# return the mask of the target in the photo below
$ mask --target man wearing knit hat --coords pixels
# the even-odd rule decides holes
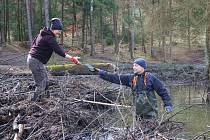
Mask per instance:
[[[36,88],[31,97],[31,101],[39,101],[48,84],[48,78],[46,70],[44,64],[48,64],[47,63],[52,55],[53,51],[54,52],[59,55],[74,63],[74,64],[78,64],[80,63],[78,59],[78,57],[75,57],[71,56],[64,52],[63,48],[61,48],[58,44],[56,40],[56,37],[60,36],[63,29],[62,23],[60,19],[58,18],[52,18],[51,21],[51,25],[50,29],[46,27],[41,30],[40,32],[33,41],[31,48],[28,55],[27,62],[29,68],[32,72],[33,77],[35,81]]]
[[[139,120],[140,119],[150,119],[157,118],[158,112],[157,105],[157,101],[156,97],[155,92],[160,96],[164,104],[165,110],[168,113],[172,112],[173,109],[170,96],[169,95],[168,91],[164,86],[160,80],[150,73],[146,72],[147,66],[146,62],[143,58],[139,58],[134,61],[133,66],[133,74],[122,74],[122,75],[110,73],[106,71],[95,68],[94,67],[94,71],[98,71],[99,76],[103,79],[110,82],[117,84],[121,84],[126,86],[131,87],[132,91],[136,98],[135,100],[136,110],[136,114]],[[93,71],[93,67],[91,70]]]

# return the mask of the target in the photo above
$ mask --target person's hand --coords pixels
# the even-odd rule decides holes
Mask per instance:
[[[108,67],[109,70],[112,71],[118,71],[119,69],[116,65],[111,63],[107,63]]]
[[[169,113],[173,111],[173,107],[171,106],[165,106],[165,110],[168,114]]]
[[[69,60],[75,64],[80,64],[80,63],[78,59],[80,58],[78,57],[70,57]]]
[[[96,68],[89,64],[85,64],[85,65],[88,69],[90,72],[99,72],[100,69]]]

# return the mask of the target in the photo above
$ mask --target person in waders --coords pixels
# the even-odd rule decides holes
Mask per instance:
[[[48,85],[48,78],[46,69],[44,65],[47,64],[47,63],[52,55],[53,51],[54,52],[59,55],[74,63],[74,64],[78,64],[80,63],[78,59],[80,57],[75,57],[71,56],[64,52],[64,49],[60,47],[57,41],[56,42],[56,37],[60,36],[63,29],[62,23],[60,19],[58,18],[52,18],[51,20],[51,24],[50,28],[44,27],[40,32],[34,39],[27,58],[27,63],[35,81],[35,92],[32,93],[30,100],[33,101],[40,101],[41,97]]]
[[[147,65],[145,60],[141,58],[139,58],[134,61],[133,66],[133,73],[131,74],[122,74],[122,75],[111,73],[108,72],[100,69],[94,68],[94,71],[98,71],[99,77],[107,81],[117,84],[121,84],[130,87],[135,95],[135,99],[136,117],[139,119],[156,119],[158,115],[157,100],[155,93],[156,92],[161,98],[164,104],[165,110],[169,113],[173,111],[173,107],[172,105],[170,96],[167,89],[165,87],[161,81],[152,74],[146,71]],[[93,72],[93,68],[89,70]]]

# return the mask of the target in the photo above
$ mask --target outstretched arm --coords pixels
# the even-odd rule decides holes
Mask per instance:
[[[131,87],[130,86],[130,81],[131,81],[130,79],[131,75],[127,74],[120,75],[118,74],[109,73],[109,72],[103,70],[99,70],[99,77],[107,81],[117,84],[121,84],[127,86]]]
[[[56,39],[52,37],[53,38],[49,38],[48,43],[52,48],[53,48],[54,52],[63,57],[67,58],[67,59],[75,64],[79,64],[80,63],[78,59],[79,59],[79,57],[75,57],[71,56],[64,52],[64,49],[60,47],[56,41]]]

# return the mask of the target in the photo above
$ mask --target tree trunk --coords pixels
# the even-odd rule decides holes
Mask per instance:
[[[131,0],[130,5],[130,14],[131,18],[130,31],[130,39],[131,37],[130,46],[130,55],[131,59],[134,59],[134,54],[135,42],[135,38],[134,25],[135,25],[134,22],[134,10],[135,4],[134,0]]]
[[[30,0],[29,3],[29,7],[31,24],[31,29],[34,29],[35,25],[37,22],[35,18],[36,14],[35,4],[37,4],[36,1],[32,0]],[[44,10],[43,1],[39,1],[39,4],[37,5],[40,5],[40,10],[39,8],[40,12],[40,16],[41,18],[44,17],[44,11],[43,13]],[[43,25],[43,21],[41,19],[40,21],[42,22],[39,22],[39,25]],[[33,30],[32,32],[32,38],[33,36]],[[24,13],[23,15],[25,15],[25,10]]]
[[[142,18],[141,8],[139,8],[140,18],[140,23],[141,29],[142,39],[141,43],[142,47],[142,51],[146,54],[145,40],[145,36],[144,27],[143,16]]]
[[[77,22],[76,13],[76,8],[75,1],[73,1],[73,8],[72,6],[73,10],[73,14],[72,17],[73,15],[73,20],[72,33],[72,46],[74,46],[75,42],[75,35],[77,24],[76,26]]]
[[[207,20],[206,35],[206,55],[207,65],[208,79],[210,82],[210,11],[208,11],[208,13],[207,18],[208,16]],[[206,100],[209,105],[210,103],[210,86],[208,83],[207,92],[207,99]]]
[[[76,31],[77,25],[77,20],[76,13],[77,15],[76,10],[76,6],[74,1],[73,3],[73,22],[74,20],[73,25],[73,34],[74,36]]]
[[[206,34],[206,48],[207,52],[206,50],[207,63],[207,67],[208,79],[210,82],[210,19],[207,24],[209,25],[207,25]],[[208,85],[207,90],[207,100],[206,100],[209,105],[210,103],[210,85]]]
[[[9,24],[10,26],[9,17],[10,17],[9,14],[10,14],[9,7],[9,2],[10,1],[6,0],[6,30],[7,36],[6,34],[7,38],[7,42],[10,42],[10,27]]]
[[[48,27],[49,27],[49,1],[48,0],[44,0],[44,6],[45,20],[45,26]]]
[[[166,39],[164,33],[162,35],[162,43],[163,57],[163,62],[166,62]]]
[[[155,57],[154,48],[154,28],[153,30],[154,26],[154,0],[152,2],[152,13],[151,26],[151,33],[150,37],[151,35],[150,39],[151,37],[150,41],[151,51],[150,49],[150,54],[152,58]]]
[[[2,38],[3,34],[2,27],[2,12],[3,14],[2,10],[3,6],[2,8],[3,4],[1,0],[0,2],[0,47],[2,47],[3,39]]]
[[[20,11],[20,0],[17,1],[17,7],[18,5],[17,10],[17,25],[18,37],[18,41],[21,41],[21,29],[20,18],[21,20]]]
[[[64,0],[62,0],[62,4],[61,13],[62,14],[61,17],[63,24],[64,22]],[[61,44],[63,44],[64,40],[64,32],[62,32],[61,35]]]
[[[169,22],[171,26],[170,25],[169,36],[169,40],[170,54],[169,53],[170,57],[170,61],[172,62],[172,46],[173,48],[172,43],[172,36],[173,32],[172,34],[173,30],[172,32],[173,28],[172,15],[172,4],[173,0],[170,0],[169,3]]]
[[[163,58],[163,62],[166,62],[166,5],[165,0],[162,0],[161,7],[161,36],[162,46]]]
[[[188,46],[190,50],[191,48],[191,39],[190,41],[191,37],[191,34],[190,29],[191,31],[190,20],[190,9],[188,9],[187,14],[187,23],[188,21],[187,25],[188,23],[187,30],[187,34]]]
[[[2,47],[3,40],[2,39],[2,26],[0,22],[0,47]],[[1,13],[0,15],[0,20],[1,18]],[[0,10],[0,12],[1,12],[1,11]]]
[[[6,2],[8,0],[4,0],[4,2],[3,6],[4,12],[3,17],[4,15],[4,19],[3,26],[4,24],[3,28],[4,32],[3,30],[4,36],[3,34],[4,38],[4,42],[7,42],[7,28],[6,30],[7,24],[6,11],[7,8],[5,7],[7,7]]]
[[[100,25],[101,35],[100,33],[101,38],[100,36],[101,42],[101,52],[104,53],[105,44],[104,41],[104,33],[103,29],[104,31],[103,26],[104,26],[103,19],[103,10],[101,5],[100,8]],[[115,47],[116,49],[116,46]]]
[[[117,13],[118,13],[116,9],[114,7],[113,9],[113,18],[112,16],[113,20],[113,33],[115,46],[114,53],[117,54],[119,53],[119,43],[118,39],[117,26]]]
[[[94,45],[95,41],[94,24],[93,11],[93,0],[91,0],[91,1],[90,5],[91,4],[90,8],[91,6],[90,13],[90,35],[91,47],[91,51],[90,56],[95,56],[95,43]]]
[[[30,8],[29,3],[30,5],[30,0],[26,0],[26,4],[27,14],[27,18],[28,30],[28,34],[30,45],[32,44],[32,35],[31,22]]]
[[[86,25],[85,27],[86,23],[86,6],[85,8],[86,4],[86,0],[83,0],[83,7],[82,20],[82,41],[81,46],[84,52],[86,52],[85,43],[85,29]]]
[[[19,6],[24,7],[24,8],[20,9],[21,10],[20,13],[21,14],[20,17],[20,24],[21,30],[20,28],[21,32],[20,30],[21,37],[21,41],[26,40],[27,37],[26,33],[27,35],[26,31],[26,27],[27,25],[25,23],[26,19],[24,18],[25,10],[27,9],[23,9],[25,8],[25,7],[25,3],[20,1],[21,3],[21,5]]]

